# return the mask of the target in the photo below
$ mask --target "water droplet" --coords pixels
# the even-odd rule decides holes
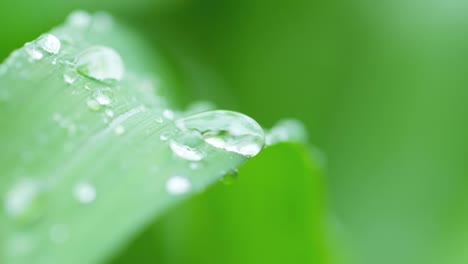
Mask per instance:
[[[35,220],[39,217],[42,212],[42,204],[43,200],[41,196],[43,193],[43,187],[37,182],[31,179],[21,179],[7,192],[4,201],[4,205],[6,214],[11,218],[19,222],[30,222]]]
[[[236,169],[232,169],[223,176],[223,178],[221,178],[221,182],[226,185],[230,185],[234,183],[237,178],[238,174],[238,170]]]
[[[100,110],[100,106],[102,106],[97,101],[93,99],[90,99],[87,101],[87,105],[90,110],[95,112]]]
[[[94,93],[94,97],[97,102],[101,105],[109,105],[112,101],[110,97],[105,94],[104,94],[102,90],[99,89]]]
[[[173,120],[174,118],[174,112],[171,110],[167,109],[163,111],[163,115],[166,119]]]
[[[35,60],[40,60],[43,58],[43,54],[37,49],[35,44],[31,42],[29,42],[25,44],[25,50],[28,55],[30,60],[37,61]]]
[[[70,232],[68,226],[67,226],[63,224],[55,224],[57,225],[53,225],[49,230],[49,237],[52,242],[58,244],[62,244],[68,240],[70,236]]]
[[[96,191],[95,187],[91,184],[87,182],[81,182],[77,184],[76,184],[73,190],[74,197],[78,200],[77,201],[81,203],[86,204],[90,203],[94,201],[96,197]]]
[[[114,114],[113,110],[110,109],[106,109],[105,112],[106,115],[111,118],[115,115]]]
[[[114,133],[117,135],[121,135],[125,133],[125,127],[121,125],[119,125],[114,128]]]
[[[63,76],[64,80],[67,84],[71,84],[75,82],[76,79],[78,74],[77,73],[75,70],[68,68],[67,68]]]
[[[186,160],[193,161],[199,161],[203,158],[203,154],[199,151],[195,149],[180,143],[176,142],[172,140],[170,143],[170,147],[173,153],[178,156]]]
[[[176,131],[170,130],[172,131],[163,132],[160,136],[160,140],[163,141],[167,141],[167,140],[175,135]]]
[[[271,145],[280,142],[292,141],[306,143],[307,141],[307,133],[303,123],[297,120],[293,119],[286,119],[280,121],[266,134],[265,139],[267,145]]]
[[[177,195],[181,195],[187,192],[191,188],[191,184],[189,180],[185,177],[181,176],[172,176],[167,180],[166,185],[166,189],[170,194]]]
[[[57,54],[59,51],[61,47],[61,43],[59,39],[55,36],[51,34],[44,34],[46,35],[42,35],[38,40],[38,43],[41,48],[45,51],[52,54]]]
[[[83,28],[88,27],[91,21],[91,17],[88,12],[81,10],[77,10],[79,11],[75,11],[68,16],[67,21],[68,24],[74,27],[81,28]]]
[[[197,114],[180,119],[176,121],[177,127],[183,130],[197,131],[201,133],[206,143],[210,144],[214,147],[237,153],[247,157],[253,157],[262,149],[264,142],[264,133],[262,128],[254,120],[247,116],[236,112],[221,110],[216,110]]]
[[[107,80],[121,80],[123,76],[124,72],[124,67],[123,62],[120,56],[116,51],[111,48],[103,46],[94,46],[85,50],[78,55],[77,62],[77,71],[82,74],[89,77],[102,81]]]

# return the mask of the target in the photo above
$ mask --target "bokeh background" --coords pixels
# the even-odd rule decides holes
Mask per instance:
[[[181,107],[196,99],[213,101],[220,107],[241,111],[253,117],[263,125],[271,127],[278,118],[293,117],[302,120],[309,130],[310,141],[321,149],[327,158],[326,195],[333,222],[357,263],[369,264],[382,263],[439,263],[468,263],[468,87],[468,1],[458,0],[332,0],[328,1],[308,0],[281,1],[277,0],[130,0],[11,1],[0,2],[0,59],[4,59],[12,50],[62,22],[69,13],[76,9],[108,11],[140,33],[170,60],[178,77],[178,86],[174,87]]]

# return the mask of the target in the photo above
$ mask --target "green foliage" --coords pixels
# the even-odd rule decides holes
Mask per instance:
[[[321,172],[302,146],[284,143],[267,148],[247,163],[239,168],[239,174],[232,184],[212,187],[205,193],[173,209],[137,239],[128,250],[117,258],[115,263],[125,263],[144,262],[150,258],[152,263],[304,263],[331,263],[330,243],[326,225]]]
[[[51,35],[44,44],[44,36],[14,52],[0,68],[0,117],[3,121],[0,142],[3,149],[0,161],[0,192],[4,199],[4,210],[0,216],[1,263],[100,263],[115,255],[118,262],[140,262],[161,260],[167,263],[204,263],[208,262],[257,263],[263,259],[275,264],[289,261],[329,263],[328,243],[324,229],[320,172],[310,161],[302,148],[294,145],[273,146],[240,170],[241,178],[228,189],[218,187],[184,205],[163,218],[125,253],[118,253],[137,233],[141,232],[166,210],[184,198],[201,191],[233,171],[248,159],[248,153],[256,154],[263,142],[253,140],[263,139],[263,132],[254,121],[240,114],[224,111],[196,114],[191,110],[182,113],[170,108],[170,89],[177,85],[169,67],[162,57],[132,33],[102,12],[90,17],[83,13],[74,13],[65,25],[50,31],[61,40],[59,50]],[[218,136],[239,148],[228,148],[208,140]],[[120,63],[119,53],[126,69],[121,81]],[[174,176],[178,177],[174,189],[170,187]],[[222,132],[214,130],[213,126],[223,126]],[[95,66],[92,61],[96,55],[100,61]],[[203,243],[199,243],[199,236],[205,236]],[[235,125],[232,134],[229,125]]]

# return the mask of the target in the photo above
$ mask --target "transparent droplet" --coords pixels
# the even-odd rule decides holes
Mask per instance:
[[[68,240],[70,236],[70,232],[68,226],[63,224],[55,224],[57,225],[53,225],[49,230],[49,237],[52,242],[57,244],[61,244],[64,243]]]
[[[170,147],[173,153],[183,159],[191,161],[199,161],[203,158],[203,154],[199,151],[186,145],[179,143],[175,141],[171,140],[170,145]]]
[[[28,55],[30,60],[37,61],[35,60],[40,60],[43,58],[43,54],[39,51],[34,43],[30,42],[29,42],[25,44],[25,50]]]
[[[114,133],[117,135],[121,135],[125,133],[125,127],[121,125],[119,125],[114,128]]]
[[[223,178],[221,178],[221,182],[226,185],[230,185],[234,183],[237,178],[238,174],[238,170],[236,169],[232,169],[223,176]]]
[[[107,105],[111,104],[112,101],[110,97],[103,92],[103,91],[99,89],[94,93],[94,97],[97,102],[101,105]]]
[[[87,101],[87,105],[90,110],[95,112],[100,110],[101,104],[95,100],[94,99],[90,99]]]
[[[64,81],[68,84],[70,84],[74,83],[76,79],[78,74],[77,73],[75,70],[68,68],[67,68],[63,76]]]
[[[110,117],[111,119],[114,115],[114,114],[113,110],[109,109],[106,109],[105,112],[106,116]]]
[[[190,182],[186,177],[180,176],[172,176],[167,180],[166,185],[166,189],[168,193],[175,195],[181,195],[189,191],[191,187],[191,183]]]
[[[84,28],[89,26],[91,21],[91,17],[90,14],[85,11],[81,10],[77,10],[70,14],[67,19],[67,23],[73,27],[80,28]]]
[[[61,43],[59,39],[55,36],[51,34],[44,34],[46,35],[42,35],[38,40],[38,43],[41,48],[45,51],[52,54],[56,54],[60,51],[61,45]]]
[[[174,112],[171,110],[167,109],[163,111],[163,115],[166,119],[173,120],[174,118]]]
[[[167,140],[175,135],[176,131],[165,131],[167,132],[163,132],[160,136],[160,140],[163,141],[167,141]]]
[[[78,55],[76,64],[78,72],[84,75],[101,81],[108,80],[121,80],[123,76],[124,72],[124,65],[122,60],[120,56],[116,51],[111,48],[103,46],[94,46],[85,50]]]
[[[90,203],[94,201],[96,197],[96,190],[94,186],[88,182],[81,182],[77,184],[76,184],[73,190],[73,193],[76,200],[81,203],[86,204]]]
[[[29,179],[21,179],[10,189],[7,192],[4,198],[4,206],[6,215],[15,220],[19,222],[28,222],[33,221],[39,217],[42,213],[43,197],[42,198],[43,190],[43,186],[36,181]]]
[[[221,110],[216,110],[193,115],[177,120],[176,123],[177,127],[182,130],[196,131],[201,133],[206,143],[210,144],[214,147],[237,153],[247,157],[253,157],[262,149],[264,142],[264,133],[262,128],[254,120],[247,116],[236,112]]]
[[[288,142],[286,141],[295,142],[307,143],[307,133],[303,123],[297,120],[293,119],[286,119],[278,122],[270,131],[266,133],[265,140],[267,145],[271,145],[280,142]]]

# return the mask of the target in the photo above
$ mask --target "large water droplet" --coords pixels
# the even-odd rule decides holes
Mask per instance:
[[[91,184],[87,182],[80,182],[74,187],[73,192],[74,195],[77,200],[81,203],[85,204],[90,203],[94,201],[96,197],[96,191],[95,187]]]
[[[38,40],[38,43],[41,48],[45,51],[52,54],[57,54],[59,51],[61,47],[61,43],[59,39],[55,36],[51,34],[44,34],[46,35],[42,35]]]
[[[193,161],[199,161],[203,158],[203,154],[199,151],[186,145],[177,142],[172,140],[170,143],[170,147],[173,153],[178,156],[186,160]]]
[[[181,176],[172,176],[167,180],[166,185],[166,189],[168,193],[175,195],[180,195],[185,193],[190,190],[191,186],[191,184],[189,180],[185,177]]]
[[[4,198],[4,205],[6,214],[11,218],[16,221],[21,222],[28,222],[33,221],[39,217],[42,212],[42,204],[43,200],[41,196],[43,193],[43,186],[37,182],[31,179],[21,179],[7,192]]]
[[[215,147],[240,154],[247,157],[253,157],[262,149],[264,142],[264,133],[262,128],[254,120],[247,116],[237,112],[222,110],[216,110],[197,114],[177,120],[176,124],[179,129],[197,131],[202,134],[205,142]]]
[[[121,80],[123,76],[124,72],[124,67],[123,62],[120,56],[116,51],[111,48],[103,46],[94,46],[85,50],[79,54],[76,63],[78,72],[89,77],[102,81],[107,80]]]

